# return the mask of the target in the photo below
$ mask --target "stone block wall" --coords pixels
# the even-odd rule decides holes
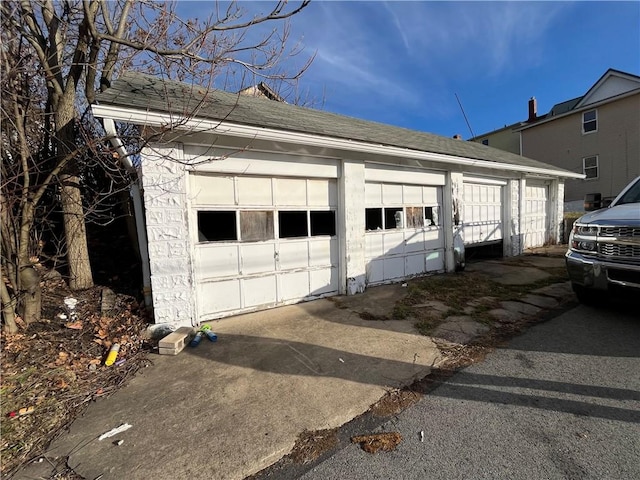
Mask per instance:
[[[195,322],[194,293],[192,282],[192,262],[190,252],[186,192],[186,173],[182,162],[183,152],[181,144],[165,147],[145,148],[142,153],[142,182],[144,194],[146,227],[148,239],[154,317],[156,323],[167,323],[177,326],[190,326]]]

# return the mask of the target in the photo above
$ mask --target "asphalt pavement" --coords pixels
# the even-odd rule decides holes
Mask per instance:
[[[626,307],[593,308],[578,306],[545,323],[536,326],[488,356],[484,362],[466,368],[424,397],[416,404],[372,432],[399,432],[404,438],[395,451],[368,454],[352,443],[306,473],[302,479],[448,479],[640,479],[640,316],[630,301]],[[424,442],[419,438],[424,431]]]

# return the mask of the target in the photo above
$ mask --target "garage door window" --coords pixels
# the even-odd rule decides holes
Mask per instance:
[[[215,241],[222,241],[237,240],[236,217],[235,211],[197,211],[198,223],[198,237],[200,242]]]
[[[407,228],[422,228],[424,225],[425,212],[423,207],[407,207],[406,210]]]
[[[439,226],[439,222],[438,207],[436,206],[431,206],[429,207],[425,207],[426,226]]]
[[[336,234],[335,215],[335,211],[310,211],[310,218],[311,236],[325,236],[323,235],[333,236]]]
[[[285,238],[304,237],[308,236],[307,211],[278,211],[279,231],[279,238]]]
[[[240,211],[240,229],[241,240],[246,242],[272,240],[274,237],[274,216],[272,211]]]

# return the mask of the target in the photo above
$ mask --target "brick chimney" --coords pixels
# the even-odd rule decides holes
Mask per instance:
[[[536,120],[537,116],[537,101],[535,97],[531,97],[528,102],[528,120],[526,121],[530,122]]]

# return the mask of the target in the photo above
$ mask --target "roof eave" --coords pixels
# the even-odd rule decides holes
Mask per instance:
[[[194,132],[216,132],[220,134],[250,139],[294,143],[332,149],[390,156],[400,158],[408,158],[429,161],[435,161],[448,164],[553,176],[565,178],[575,178],[582,179],[585,175],[558,169],[551,169],[483,160],[386,145],[292,131],[267,128],[216,120],[211,120],[192,117],[182,118],[163,112],[156,112],[109,105],[92,105],[94,116],[111,119],[122,122],[159,127],[178,124],[182,129]]]

